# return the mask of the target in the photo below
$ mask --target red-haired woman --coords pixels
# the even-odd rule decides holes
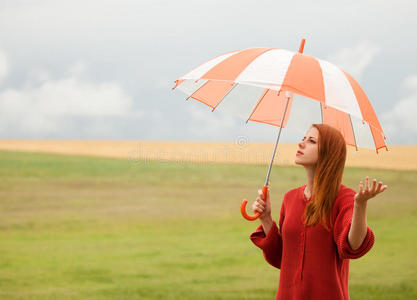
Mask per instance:
[[[295,163],[304,167],[307,175],[307,184],[289,191],[285,195],[281,206],[279,226],[272,220],[269,193],[264,197],[261,190],[258,191],[259,195],[252,207],[255,212],[259,212],[261,224],[250,237],[253,243],[261,249],[267,262],[281,271],[276,299],[285,300],[329,299],[334,300],[349,300],[348,285],[349,259],[359,258],[370,250],[374,242],[374,234],[367,225],[366,214],[367,201],[388,187],[375,179],[369,188],[369,177],[365,178],[365,185],[360,181],[358,193],[341,184],[346,157],[346,145],[342,134],[335,128],[322,124],[313,124],[302,141],[298,143],[299,150],[296,155]]]

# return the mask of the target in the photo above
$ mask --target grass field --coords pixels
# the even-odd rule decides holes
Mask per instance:
[[[200,164],[133,160],[0,151],[0,299],[274,299],[280,271],[266,264],[259,249],[252,244],[248,237],[259,223],[244,221],[240,215],[239,206],[242,199],[254,200],[267,172],[266,166]],[[396,171],[354,168],[346,168],[343,183],[355,189],[361,179],[368,175],[382,180],[389,186],[387,191],[370,201],[368,208],[368,225],[374,230],[376,240],[373,248],[367,255],[350,263],[350,299],[417,299],[417,203],[417,171]],[[277,219],[282,197],[287,190],[305,184],[305,173],[303,167],[275,166],[271,174],[271,195],[274,217]]]

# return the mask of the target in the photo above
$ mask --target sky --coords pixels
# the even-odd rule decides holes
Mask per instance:
[[[250,142],[274,142],[278,127],[252,122],[246,123],[235,116],[215,111],[197,101],[185,101],[186,95],[178,90],[171,91],[175,80],[209,59],[233,50],[257,47],[271,47],[297,51],[302,38],[306,38],[304,53],[334,63],[355,77],[369,98],[387,138],[387,144],[417,144],[417,123],[414,119],[417,113],[417,3],[413,1],[248,1],[123,1],[89,0],[55,1],[0,1],[0,139],[71,139],[187,141],[237,141],[243,137]],[[281,142],[300,141],[309,124],[283,130]]]

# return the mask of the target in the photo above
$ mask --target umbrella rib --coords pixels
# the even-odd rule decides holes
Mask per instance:
[[[212,110],[212,112],[216,109],[219,104],[223,101],[226,96],[227,98],[227,95],[239,84],[234,82],[233,81],[234,85],[233,86],[222,98],[215,106]]]
[[[270,89],[265,89],[264,92],[256,105],[252,111],[250,115],[246,121],[247,124],[249,120],[258,106],[269,90]]]
[[[352,115],[348,114],[351,126],[354,139],[356,151],[358,151],[357,143],[355,133],[353,126],[352,119],[351,120],[351,116]]]
[[[186,99],[187,100],[190,98],[192,98],[194,94],[198,91],[209,82],[208,79],[207,81],[191,93]],[[199,80],[194,81],[196,82]]]

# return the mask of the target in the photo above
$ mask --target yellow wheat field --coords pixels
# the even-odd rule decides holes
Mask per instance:
[[[0,150],[7,150],[83,155],[122,158],[132,160],[159,160],[180,162],[191,162],[204,164],[209,163],[229,163],[267,165],[272,154],[274,143],[248,143],[244,140],[235,142],[181,142],[159,141],[90,141],[56,140],[0,140]],[[355,152],[355,148],[348,146],[348,156],[346,166],[365,167],[383,169],[406,170],[417,170],[417,146],[407,146],[393,145],[388,147],[389,151],[382,149],[377,155],[375,150],[361,149]],[[274,165],[293,165],[297,146],[296,144],[279,144],[277,150],[274,161]]]

